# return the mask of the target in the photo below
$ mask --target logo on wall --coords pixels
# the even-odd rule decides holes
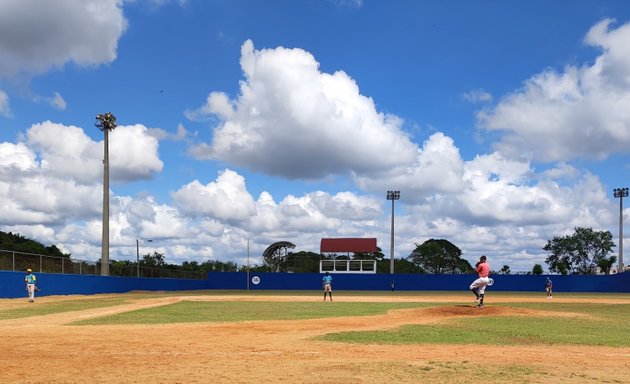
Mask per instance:
[[[260,282],[260,278],[257,276],[253,276],[251,280],[254,285],[258,285]]]

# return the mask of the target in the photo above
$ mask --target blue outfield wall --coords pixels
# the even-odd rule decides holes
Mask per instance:
[[[248,274],[245,272],[209,272],[207,280],[151,278],[113,277],[82,275],[36,273],[40,290],[36,296],[79,294],[120,293],[137,290],[162,291],[218,289],[223,290],[247,290]],[[333,289],[338,290],[391,290],[393,281],[395,290],[400,291],[427,290],[467,290],[471,282],[475,279],[475,275],[364,274],[353,274],[333,273]],[[598,275],[594,276],[578,275],[565,276],[550,275],[554,285],[554,292],[609,292],[630,293],[630,273],[612,275]],[[321,290],[322,275],[318,273],[249,273],[249,290]],[[499,291],[544,291],[544,282],[547,275],[493,275],[496,284],[488,289]],[[24,278],[25,274],[21,272],[0,271],[0,298],[13,298],[26,297]]]
[[[208,280],[174,279],[158,278],[141,278],[86,275],[35,273],[40,290],[35,296],[82,294],[113,293],[121,293],[136,290],[174,291],[179,290],[192,290],[207,289]],[[9,271],[0,271],[0,298],[18,298],[27,296],[24,281],[25,273]]]
[[[353,274],[333,273],[333,289],[338,290],[390,290],[393,282],[395,290],[468,290],[471,282],[477,279],[475,275],[387,274]],[[620,292],[630,293],[630,273],[613,275],[597,275],[593,276],[579,275],[564,276],[556,275],[492,275],[496,283],[489,289],[499,291],[544,291],[544,285],[546,277],[551,277],[555,292]],[[321,289],[322,274],[312,273],[286,274],[282,273],[249,273],[249,290],[314,290]],[[243,272],[209,272],[208,277],[208,289],[247,289],[247,274]]]

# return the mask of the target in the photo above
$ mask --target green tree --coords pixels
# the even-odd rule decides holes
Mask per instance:
[[[558,272],[564,275],[568,273],[583,274],[594,274],[596,265],[609,254],[614,246],[612,239],[612,235],[610,231],[595,231],[591,228],[576,227],[574,234],[561,237],[555,237],[549,241],[543,249],[551,254],[544,260],[549,266],[550,272]]]
[[[154,251],[153,254],[145,254],[140,261],[140,265],[145,267],[149,267],[162,268],[166,266],[164,254]]]
[[[473,270],[471,265],[466,260],[461,258],[462,251],[450,242],[443,239],[430,239],[420,245],[416,243],[416,249],[410,254],[409,259],[416,265],[428,273],[438,274],[455,273],[469,273]]]
[[[617,256],[612,256],[608,258],[604,257],[600,259],[597,261],[597,265],[603,273],[607,275],[610,274],[611,269],[614,264],[617,260]]]
[[[510,267],[508,265],[504,265],[499,272],[501,273],[499,274],[510,274]]]
[[[426,273],[422,268],[418,266],[413,262],[407,259],[394,259],[394,269],[395,273],[420,274]],[[389,258],[385,258],[382,260],[377,260],[377,273],[382,274],[389,274],[391,266]]]
[[[56,245],[46,246],[34,240],[29,239],[19,234],[15,234],[11,232],[7,233],[0,231],[0,249],[5,250],[51,256],[57,257],[70,258],[70,254],[63,253]]]
[[[263,264],[261,265],[253,265],[249,266],[249,270],[251,273],[260,272],[274,272],[274,271],[270,266]],[[240,266],[238,270],[240,272],[247,272],[248,270],[247,266]]]
[[[200,267],[204,271],[209,272],[207,271],[218,272],[235,272],[239,270],[238,265],[233,262],[229,262],[215,261],[209,260],[202,263]]]
[[[359,260],[383,260],[385,256],[382,251],[381,247],[377,247],[377,251],[375,252],[364,253],[362,252],[358,253],[354,253],[352,259]]]
[[[301,251],[296,253],[290,252],[288,253],[286,262],[288,271],[298,273],[306,273],[310,272],[315,273],[319,272],[319,268],[320,254],[312,252]]]
[[[182,264],[181,269],[185,271],[188,271],[199,272],[203,271],[201,267],[197,261],[187,262],[189,261],[184,261]]]
[[[534,275],[542,275],[543,273],[543,269],[541,265],[539,264],[535,264],[533,268],[531,273]]]

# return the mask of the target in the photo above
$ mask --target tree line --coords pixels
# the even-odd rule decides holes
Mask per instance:
[[[249,270],[255,272],[293,272],[297,273],[318,272],[320,259],[351,260],[376,260],[376,273],[390,273],[390,261],[378,247],[376,252],[371,253],[335,254],[321,254],[307,251],[295,252],[288,252],[286,257],[265,259],[261,265],[244,266],[235,263],[210,260],[202,262],[186,261],[179,265],[166,263],[164,254],[155,251],[142,256],[139,266],[165,269],[196,272],[236,272]],[[545,261],[551,273],[568,274],[594,274],[599,272],[609,274],[617,258],[611,254],[614,245],[610,231],[595,231],[591,228],[576,227],[571,235],[553,237],[542,249],[550,253]],[[462,257],[462,250],[446,239],[431,239],[419,244],[415,243],[416,248],[404,259],[394,259],[394,268],[397,273],[462,274],[473,273],[474,269],[470,263]],[[71,258],[70,253],[64,253],[54,245],[47,246],[17,234],[0,232],[0,249],[5,250],[66,258]],[[111,260],[112,266],[121,268],[135,266],[137,262],[126,260]],[[495,274],[511,274],[510,267],[504,264],[500,269],[492,272]],[[543,273],[541,264],[535,264],[529,274],[539,275]]]
[[[610,255],[615,245],[612,240],[612,233],[608,231],[596,231],[591,228],[576,227],[571,235],[553,237],[542,249],[550,253],[545,261],[550,273],[569,274],[594,274],[599,273],[610,274],[613,264],[618,260],[616,256]],[[473,273],[474,269],[470,263],[462,257],[462,250],[446,239],[430,239],[421,244],[415,243],[416,248],[404,259],[395,259],[395,268],[396,273],[462,274]],[[320,258],[329,259],[376,260],[377,264],[377,273],[390,273],[390,260],[384,256],[380,248],[375,253],[355,253],[350,256],[334,254],[322,255],[311,252],[288,253],[287,258],[268,258],[263,267],[267,267],[269,271],[292,272],[318,272]],[[540,275],[544,273],[542,265],[536,263],[528,274]],[[504,265],[497,270],[492,271],[493,274],[511,274],[510,265]]]

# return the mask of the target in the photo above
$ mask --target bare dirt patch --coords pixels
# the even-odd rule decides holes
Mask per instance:
[[[301,296],[177,296],[142,300],[118,306],[21,319],[0,321],[0,382],[5,383],[330,383],[498,383],[539,383],[626,382],[630,374],[630,348],[531,345],[487,347],[472,345],[361,345],[317,341],[313,337],[337,331],[389,329],[406,324],[429,324],[459,317],[552,315],[552,313],[488,305],[482,310],[462,305],[463,296],[439,297],[435,301],[454,303],[450,306],[389,311],[386,315],[291,321],[251,321],[235,323],[193,323],[154,325],[71,326],[66,324],[74,321],[187,300],[246,300],[319,301],[315,298]],[[338,296],[335,302],[419,301],[418,297],[382,295],[382,297]],[[0,300],[0,309],[28,306],[23,300]],[[70,297],[40,297],[41,302],[70,299]],[[502,297],[495,301],[525,301],[521,298]]]

